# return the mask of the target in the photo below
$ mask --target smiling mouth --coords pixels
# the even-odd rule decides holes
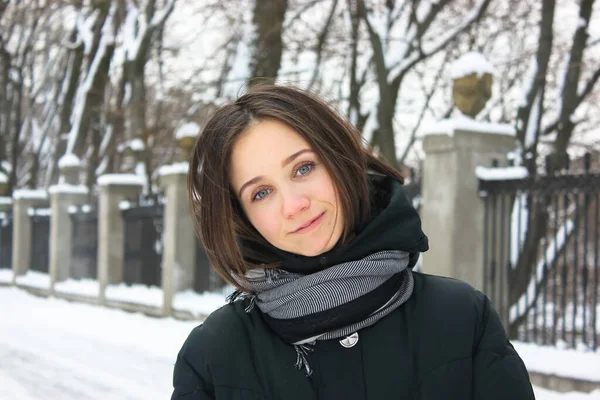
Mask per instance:
[[[303,233],[308,232],[312,230],[317,227],[322,220],[325,213],[326,212],[323,212],[316,217],[306,224],[303,225],[291,233]]]

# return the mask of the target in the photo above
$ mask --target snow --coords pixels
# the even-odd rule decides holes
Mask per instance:
[[[161,288],[154,286],[147,286],[139,284],[126,285],[125,283],[120,283],[122,284],[108,285],[105,290],[105,298],[108,300],[132,303],[141,304],[154,307],[162,307],[164,295]]]
[[[178,174],[187,174],[189,169],[189,163],[185,162],[177,162],[179,163],[175,163],[168,165],[163,166],[159,168],[159,173],[158,171],[159,176],[173,175]]]
[[[455,79],[468,76],[475,73],[479,79],[485,74],[494,74],[494,70],[492,66],[481,53],[472,51],[464,54],[451,65],[451,78]]]
[[[111,185],[137,185],[142,186],[146,183],[144,177],[138,175],[132,174],[106,174],[99,177],[97,181],[98,185],[102,186]]]
[[[587,20],[581,17],[580,17],[578,21],[577,29],[578,28],[583,28],[587,27],[588,22],[587,21]]]
[[[46,190],[42,189],[18,189],[13,192],[13,199],[39,199],[43,200],[47,199],[48,195]]]
[[[141,139],[137,138],[130,141],[129,144],[130,149],[135,152],[139,152],[144,151],[146,147],[144,143]]]
[[[555,347],[545,346],[541,346],[533,344],[520,342],[512,342],[515,348],[527,366],[529,371],[545,374],[555,375],[567,378],[573,378],[595,382],[600,382],[600,353],[588,352],[582,352],[571,350],[561,350]]]
[[[10,197],[4,196],[0,196],[0,205],[12,205],[13,203],[13,199]]]
[[[61,157],[58,163],[59,168],[78,167],[82,164],[80,160],[75,154],[71,153],[68,153]]]
[[[10,266],[3,266],[3,268],[0,268],[0,283],[11,283],[13,278],[13,272],[11,268],[4,268]]]
[[[54,288],[55,291],[61,293],[78,295],[88,297],[98,297],[100,289],[99,284],[97,280],[87,279],[69,279],[64,281],[58,282],[55,283]]]
[[[62,184],[54,185],[49,188],[49,193],[53,194],[54,193],[64,193],[83,194],[87,194],[89,191],[88,187],[84,185],[75,185],[63,183]]]
[[[511,267],[514,269],[517,265],[519,256],[526,236],[528,225],[528,218],[527,197],[527,193],[520,193],[515,196],[515,198],[511,215],[511,226],[510,249],[510,257]]]
[[[16,283],[19,285],[43,289],[50,289],[50,276],[46,273],[41,272],[32,270],[28,270],[26,274],[16,276]]]
[[[132,205],[130,201],[126,200],[123,200],[119,202],[119,208],[120,210],[124,210],[132,208]]]
[[[58,299],[40,299],[15,288],[1,288],[0,293],[1,304],[11,304],[10,308],[1,306],[0,357],[3,361],[0,367],[0,399],[17,398],[21,400],[29,400],[42,398],[68,400],[81,399],[148,400],[168,399],[172,391],[172,371],[177,353],[190,331],[200,323],[196,321],[183,322],[170,319],[160,319],[84,304],[71,303]]]
[[[27,212],[29,216],[50,216],[51,214],[51,209],[49,208],[37,208],[31,207],[27,209]]]
[[[477,166],[475,170],[475,174],[478,179],[483,180],[489,181],[502,180],[519,180],[524,179],[528,176],[528,172],[526,168],[521,166],[507,167],[494,167],[490,168],[481,166]]]
[[[191,137],[196,138],[198,135],[200,131],[200,127],[197,123],[193,122],[189,122],[182,125],[176,132],[175,137],[178,141],[179,140],[186,137]]]
[[[464,131],[489,134],[496,134],[514,136],[515,132],[514,127],[506,124],[483,122],[476,121],[467,117],[459,117],[457,118],[445,119],[438,122],[423,130],[421,137],[432,135],[440,135],[438,134],[453,136],[456,131]]]
[[[3,172],[0,172],[0,183],[8,183],[8,179],[7,175]]]
[[[523,92],[523,96],[519,104],[520,107],[524,107],[527,105],[527,101],[528,97],[533,89],[536,77],[537,77],[538,69],[537,59],[535,55],[531,59],[529,68],[524,79],[525,86]]]
[[[208,292],[201,294],[188,289],[187,291],[176,293],[173,299],[173,308],[176,310],[183,310],[188,311],[196,317],[208,316],[210,313],[226,304],[226,296],[219,293],[212,293]]]
[[[78,39],[82,41],[84,45],[84,54],[89,55],[92,49],[93,41],[93,29],[96,22],[98,16],[99,10],[95,10],[88,17],[84,17],[82,13],[78,13],[76,21],[77,32],[78,34]]]
[[[180,321],[170,318],[155,318],[128,312],[53,298],[41,298],[14,287],[0,288],[0,304],[11,305],[0,309],[0,319],[3,324],[0,330],[0,388],[0,398],[17,398],[21,400],[30,400],[42,398],[68,400],[82,399],[149,400],[167,399],[171,396],[173,365],[183,342],[200,321]],[[580,372],[583,377],[595,377],[600,355],[570,351],[562,351],[516,342],[515,347],[531,371],[551,370],[567,377]],[[600,392],[586,393],[559,393],[534,387],[537,400],[590,400],[599,398]]]

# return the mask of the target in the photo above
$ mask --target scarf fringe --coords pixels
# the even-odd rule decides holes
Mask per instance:
[[[242,301],[246,299],[251,299],[247,307],[246,305],[245,312],[250,313],[254,309],[256,302],[256,294],[249,293],[238,290],[236,290],[228,296],[227,296],[226,300],[229,305],[237,301]]]
[[[304,368],[306,373],[306,377],[310,377],[313,372],[309,364],[306,356],[311,352],[314,351],[315,342],[311,342],[313,343],[309,343],[298,345],[294,345],[295,350],[297,354],[297,360],[294,366],[300,370]]]

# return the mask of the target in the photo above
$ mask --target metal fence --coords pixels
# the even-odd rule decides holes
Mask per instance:
[[[70,276],[75,279],[97,279],[97,263],[98,241],[98,218],[97,207],[94,205],[83,205],[69,207],[69,214],[72,225],[72,249],[70,269]]]
[[[591,173],[589,153],[581,171],[565,170],[532,178],[480,181],[480,189],[485,202],[484,233],[484,289],[502,316],[511,338],[546,345],[597,350],[600,330],[599,276],[600,173]]]
[[[130,200],[121,204],[125,235],[124,252],[125,257],[123,282],[130,285],[136,283],[151,286],[161,286],[162,276],[161,270],[162,258],[162,241],[164,206],[164,198],[158,195],[151,198],[143,198]]]
[[[50,227],[50,209],[46,207],[47,208],[30,208],[29,213],[32,233],[31,238],[31,247],[30,270],[36,271],[44,273],[49,273],[49,249]]]
[[[12,260],[13,226],[13,217],[12,212],[8,211],[0,213],[0,268],[12,268]]]

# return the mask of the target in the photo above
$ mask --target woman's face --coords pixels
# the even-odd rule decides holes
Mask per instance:
[[[337,200],[336,191],[330,176],[323,165],[304,138],[292,128],[276,120],[264,120],[251,126],[236,141],[233,147],[230,162],[230,183],[244,210],[251,223],[268,242],[280,249],[305,256],[314,256],[330,250],[340,238],[344,227],[342,211]]]

